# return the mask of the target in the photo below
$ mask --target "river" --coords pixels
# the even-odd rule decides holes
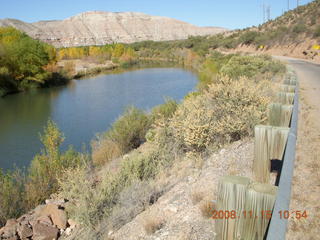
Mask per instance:
[[[147,111],[153,107],[164,102],[165,96],[179,101],[189,92],[194,90],[197,82],[197,76],[189,71],[177,68],[148,68],[115,74],[100,75],[95,77],[79,80],[73,80],[65,86],[47,89],[41,89],[7,96],[0,99],[0,168],[6,170],[11,169],[15,166],[20,167],[27,167],[32,159],[42,148],[39,138],[39,134],[43,129],[49,119],[55,121],[65,136],[64,149],[71,144],[79,151],[85,146],[90,151],[90,142],[97,133],[107,130],[111,125],[123,112],[127,106],[133,105]]]

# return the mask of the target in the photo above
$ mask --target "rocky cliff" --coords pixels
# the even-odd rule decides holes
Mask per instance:
[[[165,17],[151,16],[143,13],[125,12],[118,13],[94,11],[92,12],[86,12],[63,20],[51,21],[43,21],[32,23],[28,23],[13,19],[6,19],[0,20],[0,26],[11,26],[23,31],[32,37],[51,44],[57,47],[84,46],[87,45],[101,45],[114,42],[129,43],[140,41],[149,40],[159,41],[185,39],[189,36],[199,36],[215,34],[225,31],[225,29],[216,27],[199,27],[174,19]]]

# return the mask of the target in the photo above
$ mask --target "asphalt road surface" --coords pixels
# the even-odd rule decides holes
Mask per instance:
[[[290,211],[307,211],[307,217],[302,219],[290,218],[286,239],[294,240],[297,239],[319,239],[320,233],[320,144],[320,65],[299,59],[284,57],[274,57],[286,62],[290,65],[297,74],[299,87],[299,112],[298,123],[297,146],[296,159],[295,164],[290,207]]]

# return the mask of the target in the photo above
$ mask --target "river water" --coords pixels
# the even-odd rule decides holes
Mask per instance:
[[[7,170],[15,167],[27,167],[35,154],[39,153],[42,147],[39,138],[39,134],[43,129],[49,119],[54,120],[65,135],[66,140],[63,145],[64,150],[71,144],[80,151],[85,145],[87,150],[90,150],[90,142],[97,133],[107,130],[111,125],[123,112],[127,106],[133,105],[147,111],[153,107],[164,102],[165,96],[180,101],[188,92],[193,91],[197,82],[197,76],[189,71],[177,68],[148,68],[116,74],[101,75],[91,78],[79,80],[73,80],[66,86],[47,89],[43,89],[11,95],[0,99],[0,168]]]

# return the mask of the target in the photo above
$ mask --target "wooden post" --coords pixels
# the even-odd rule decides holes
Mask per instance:
[[[255,126],[254,160],[253,165],[253,170],[255,178],[258,182],[265,183],[269,183],[270,179],[271,159],[277,159],[282,160],[283,155],[288,136],[289,128],[285,127],[277,127],[261,125]]]
[[[273,103],[268,106],[269,110],[268,115],[269,125],[276,126],[288,127],[289,126],[292,114],[293,105],[283,105],[280,103]]]
[[[246,216],[244,225],[243,236],[238,239],[253,240],[263,240],[272,212],[277,192],[278,187],[268,184],[256,183],[252,183],[248,188],[245,207],[244,215]]]
[[[293,103],[295,93],[294,95],[294,93],[282,92],[278,92],[277,96],[278,100],[278,102],[279,102],[285,105],[292,105]]]
[[[217,206],[216,211],[225,215],[220,218],[216,219],[216,223],[215,227],[217,234],[217,239],[222,240],[227,240],[240,239],[244,227],[243,224],[244,219],[241,213],[244,211],[247,188],[250,183],[250,179],[246,177],[234,176],[224,176],[219,180]],[[226,214],[230,215],[227,218]]]

